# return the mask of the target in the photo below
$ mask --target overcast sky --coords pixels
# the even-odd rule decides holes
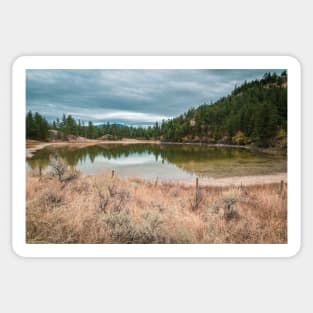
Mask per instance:
[[[262,77],[267,71],[281,73],[281,70],[250,70],[27,70],[26,77],[26,99],[27,111],[39,112],[51,121],[57,118],[61,118],[63,113],[85,121],[91,121],[97,124],[112,122],[134,125],[146,125],[179,115],[191,107],[195,107],[201,104],[213,102],[224,96],[228,95],[233,89],[235,85],[239,85],[243,82]]]

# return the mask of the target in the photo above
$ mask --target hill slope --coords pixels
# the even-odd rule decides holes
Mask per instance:
[[[161,138],[165,141],[200,142],[236,144],[246,144],[253,143],[259,146],[265,147],[279,144],[283,146],[286,145],[287,117],[287,76],[284,71],[280,77],[275,74],[268,74],[264,75],[263,79],[245,83],[237,88],[229,95],[210,105],[204,104],[162,124],[161,129]]]

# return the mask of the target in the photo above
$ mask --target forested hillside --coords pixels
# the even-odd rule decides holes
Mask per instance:
[[[86,123],[80,120],[76,120],[70,115],[63,115],[62,120],[58,119],[49,124],[46,119],[38,113],[27,112],[26,120],[26,130],[27,138],[42,140],[48,140],[51,135],[51,130],[56,131],[57,139],[67,139],[69,135],[79,136],[94,139],[104,136],[110,139],[128,138],[149,139],[160,139],[161,141],[180,142],[218,143],[244,145],[251,144],[262,147],[275,146],[286,148],[287,142],[287,74],[285,70],[281,75],[266,73],[262,79],[246,82],[240,86],[234,88],[232,93],[211,104],[203,104],[196,108],[192,108],[187,112],[173,119],[157,123],[152,127],[134,127],[105,123],[101,126],[96,126],[91,122]],[[50,136],[48,131],[50,129]]]
[[[204,104],[195,109],[193,108],[186,113],[163,124],[161,128],[162,139],[166,140],[181,141],[185,142],[194,141],[217,143],[245,144],[254,143],[259,146],[269,146],[286,139],[287,123],[287,75],[284,71],[280,76],[268,73],[264,75],[263,79],[249,82],[235,88],[233,92],[228,96],[222,98],[213,104]]]

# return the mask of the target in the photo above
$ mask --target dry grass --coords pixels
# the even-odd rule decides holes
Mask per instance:
[[[47,174],[39,177],[34,174],[28,174],[27,179],[26,237],[28,243],[287,243],[287,195],[286,187],[280,192],[280,184],[269,184],[244,187],[201,187],[196,201],[195,196],[195,187],[165,182],[149,182],[136,178],[128,178],[112,177],[111,172],[98,176],[81,176],[62,183],[57,177]]]

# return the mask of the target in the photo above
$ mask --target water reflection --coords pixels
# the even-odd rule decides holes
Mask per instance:
[[[285,172],[287,165],[286,158],[282,156],[274,156],[259,152],[246,149],[218,147],[210,147],[202,145],[174,145],[134,144],[130,145],[114,144],[100,145],[81,148],[67,147],[55,147],[51,146],[37,152],[31,159],[27,159],[27,164],[30,169],[47,168],[51,157],[60,157],[66,160],[69,165],[77,168],[87,174],[96,174],[107,169],[115,169],[120,175],[127,176],[138,176],[146,178],[163,178],[178,179],[189,178],[195,175],[214,177],[239,176],[246,175],[261,175],[279,172]]]

